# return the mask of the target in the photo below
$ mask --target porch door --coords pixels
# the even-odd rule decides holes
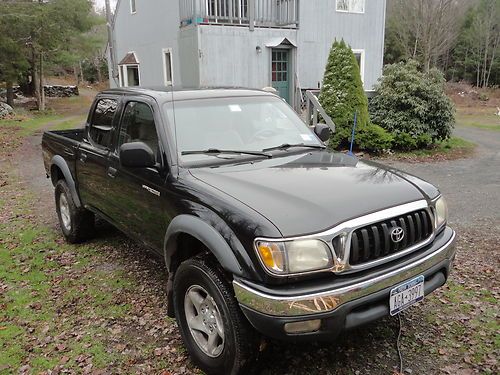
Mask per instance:
[[[290,104],[290,54],[288,49],[272,49],[272,87],[276,89],[281,97],[285,99]]]

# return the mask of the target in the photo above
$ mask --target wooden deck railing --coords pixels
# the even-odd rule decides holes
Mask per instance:
[[[180,6],[181,26],[186,26],[190,24],[211,24],[242,25],[252,28],[259,27],[296,28],[299,22],[299,0],[180,0]]]

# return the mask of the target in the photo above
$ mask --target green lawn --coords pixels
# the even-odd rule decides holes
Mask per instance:
[[[436,144],[434,146],[427,149],[417,150],[406,152],[396,152],[394,156],[397,158],[406,159],[453,159],[470,155],[474,150],[476,146],[474,143],[458,137],[452,137],[449,139]]]
[[[11,119],[0,120],[0,127],[19,127],[22,129],[19,135],[22,136],[27,136],[33,133],[47,125],[47,123],[60,120],[63,116],[50,112],[39,114],[20,114]]]
[[[59,237],[53,230],[35,224],[30,218],[30,212],[34,197],[25,191],[17,189],[15,204],[4,195],[0,197],[0,209],[7,214],[0,226],[0,284],[2,288],[2,308],[0,312],[0,373],[12,373],[28,361],[33,374],[49,369],[64,361],[67,368],[79,369],[77,358],[83,354],[91,354],[94,368],[104,368],[116,361],[117,353],[108,353],[104,338],[108,335],[106,328],[92,322],[121,318],[129,312],[130,306],[126,303],[115,303],[119,295],[131,289],[134,282],[120,271],[112,272],[91,268],[91,261],[97,257],[97,247],[89,245],[75,248],[60,242]],[[87,326],[79,340],[74,339],[73,331],[83,323]],[[6,188],[8,194],[13,192],[15,181],[10,180]],[[67,306],[74,304],[72,314],[60,314]]]
[[[491,110],[487,113],[483,111],[478,111],[475,113],[471,113],[471,111],[463,111],[459,110],[456,117],[456,122],[457,126],[472,127],[494,131],[500,131],[500,117],[493,114],[493,109],[489,109]]]
[[[61,121],[65,118],[62,115],[50,112],[47,113],[37,114],[18,115],[11,119],[0,120],[0,127],[18,127],[22,129],[18,136],[27,136],[36,132],[51,123]],[[51,128],[54,130],[62,130],[74,128],[81,126],[85,121],[85,116],[78,116],[59,123]]]

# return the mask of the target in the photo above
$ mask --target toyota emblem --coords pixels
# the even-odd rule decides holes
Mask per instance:
[[[399,227],[394,227],[391,231],[390,235],[392,240],[394,243],[398,243],[402,241],[405,235],[403,228]]]

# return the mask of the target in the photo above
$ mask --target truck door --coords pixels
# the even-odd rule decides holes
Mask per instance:
[[[162,161],[158,131],[155,119],[153,104],[144,100],[130,98],[125,104],[117,138],[116,151],[110,154],[110,170],[108,174],[113,205],[112,219],[121,227],[155,249],[161,249],[168,224],[170,221],[168,203],[166,188],[166,176],[159,167],[147,168],[130,168],[121,166],[119,158],[119,149],[121,145],[131,142],[143,142],[149,146],[157,156],[158,167],[162,165]]]
[[[107,171],[109,164],[109,154],[112,143],[114,128],[114,124],[119,100],[115,97],[100,97],[96,101],[89,119],[86,130],[86,136],[79,149],[76,167],[79,192],[84,205],[93,207],[94,209],[107,215],[109,210],[109,205],[107,197],[109,188],[107,175]]]

